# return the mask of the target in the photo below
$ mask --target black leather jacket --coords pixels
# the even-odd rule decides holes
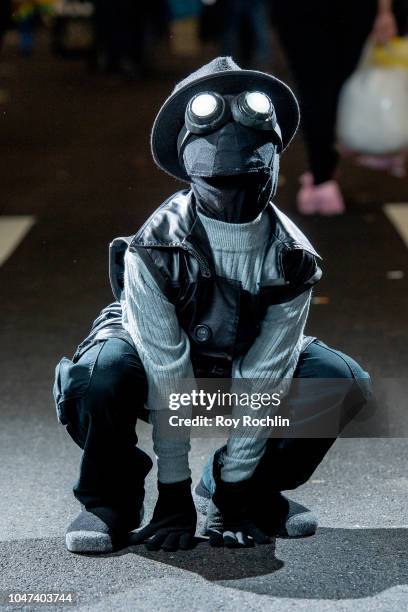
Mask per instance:
[[[119,301],[123,288],[124,256],[127,249],[138,253],[162,291],[175,306],[180,324],[189,336],[191,348],[191,358],[196,376],[229,376],[233,359],[247,351],[259,333],[261,323],[268,306],[288,301],[310,288],[321,278],[321,271],[317,264],[319,256],[302,232],[277,208],[271,203],[267,209],[271,222],[269,245],[264,263],[259,292],[255,295],[243,289],[239,282],[219,277],[215,274],[210,246],[203,226],[197,214],[191,190],[184,190],[173,195],[156,210],[134,236],[115,239],[110,246],[110,280],[115,297]],[[132,341],[121,325],[120,302],[115,302],[104,309],[95,322],[90,334],[78,350],[82,352],[91,342],[113,336]]]

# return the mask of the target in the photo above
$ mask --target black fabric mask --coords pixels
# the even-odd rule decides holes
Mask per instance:
[[[244,223],[254,220],[267,205],[276,188],[279,166],[279,158],[276,145],[270,142],[270,134],[245,127],[235,122],[231,121],[215,132],[204,135],[190,135],[181,152],[185,169],[191,179],[191,186],[199,211],[209,217],[231,223]]]
[[[203,177],[191,177],[191,186],[195,199],[198,211],[211,218],[231,223],[245,223],[255,219],[268,203],[271,191],[271,184],[270,177],[262,172],[229,176]]]
[[[276,147],[270,140],[270,133],[258,131],[245,127],[231,120],[220,129],[207,135],[190,135],[182,151],[183,164],[187,173],[190,177],[204,177],[227,176],[248,173],[254,173],[260,170],[269,172],[274,162]]]
[[[181,153],[186,171],[191,179],[191,185],[198,210],[208,217],[229,223],[246,223],[255,219],[265,207],[276,190],[279,167],[279,158],[276,145],[270,142],[270,134],[243,126],[231,120],[217,131],[204,135],[190,135]]]

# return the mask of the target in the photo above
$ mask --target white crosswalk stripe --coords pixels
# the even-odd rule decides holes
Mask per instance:
[[[408,248],[408,203],[393,203],[391,204],[385,204],[384,209],[385,214],[390,220],[393,224]]]
[[[22,241],[34,224],[36,219],[32,216],[18,215],[20,216],[0,216],[0,265],[2,265],[9,257]]]

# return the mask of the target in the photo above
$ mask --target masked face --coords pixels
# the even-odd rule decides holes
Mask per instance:
[[[180,134],[178,146],[179,154],[187,173],[191,178],[191,184],[199,210],[208,216],[229,222],[242,223],[254,219],[266,205],[276,186],[279,164],[280,129],[277,125],[272,104],[268,97],[258,92],[253,94],[247,92],[238,96],[228,96],[222,97],[217,94],[200,94],[192,99],[187,107],[184,127]],[[253,108],[245,104],[251,95],[255,95],[252,104]]]
[[[249,173],[229,176],[195,177],[191,178],[191,186],[198,210],[202,213],[211,218],[230,223],[246,223],[252,221],[259,215],[269,202],[271,191],[268,176],[262,173]]]
[[[217,177],[269,171],[274,161],[276,146],[269,142],[264,132],[259,132],[232,121],[226,124],[216,131],[205,135],[192,135],[184,147],[183,156],[183,163],[187,173],[191,177]]]

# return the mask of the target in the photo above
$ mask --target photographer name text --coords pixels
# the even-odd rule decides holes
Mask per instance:
[[[239,427],[290,427],[290,420],[279,415],[260,417],[254,417],[250,415],[245,415],[241,417],[227,417],[222,415],[218,415],[214,417],[200,416],[189,418],[180,417],[176,415],[172,415],[169,419],[169,425],[173,427],[227,427],[235,429]]]

